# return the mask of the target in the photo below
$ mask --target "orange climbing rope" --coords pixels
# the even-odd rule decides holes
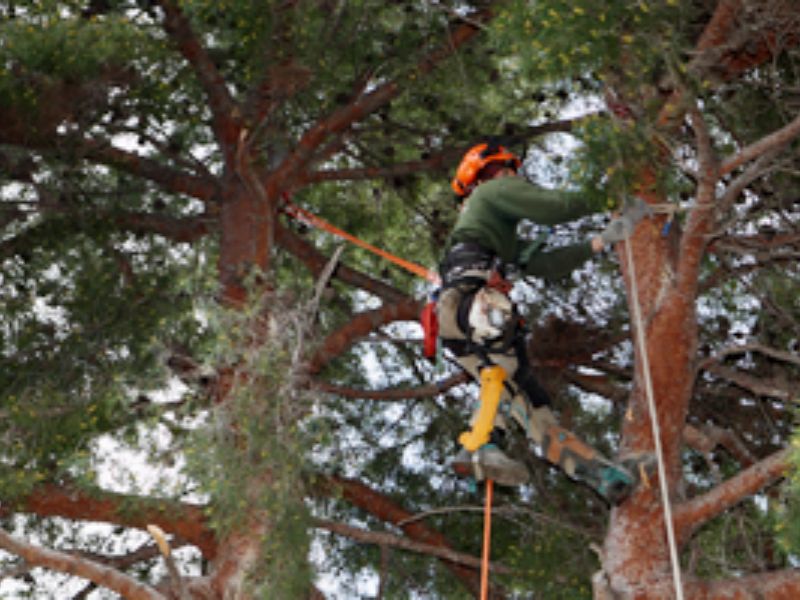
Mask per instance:
[[[481,581],[480,600],[488,600],[489,561],[490,555],[491,519],[493,493],[493,480],[487,479],[485,484],[486,490],[484,513],[484,527],[482,557],[481,570]]]
[[[291,203],[288,194],[284,194],[284,212],[292,217],[337,236],[373,253],[436,285],[440,284],[440,279],[437,273],[417,264],[397,256],[368,243],[340,229],[318,216]]]

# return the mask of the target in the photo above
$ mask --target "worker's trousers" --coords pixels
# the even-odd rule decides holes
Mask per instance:
[[[478,346],[470,340],[459,324],[459,309],[462,315],[466,312],[464,304],[470,301],[470,296],[475,294],[478,288],[473,285],[462,286],[447,287],[440,295],[437,305],[439,333],[444,346],[454,353],[459,364],[476,380],[480,380],[480,369],[489,364],[500,365],[505,371],[507,376],[498,413],[495,422],[495,427],[507,430],[509,417],[518,423],[534,443],[541,448],[545,445],[545,437],[550,427],[557,424],[550,407],[550,399],[538,382],[531,371],[523,337],[520,332],[515,331],[509,342]],[[473,416],[473,422],[477,414],[477,409]]]

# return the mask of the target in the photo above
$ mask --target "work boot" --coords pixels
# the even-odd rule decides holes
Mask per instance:
[[[587,484],[612,505],[618,505],[628,497],[642,478],[649,479],[654,472],[655,462],[652,455],[644,454],[630,457],[624,461],[616,463],[610,461],[569,431],[558,425],[551,425],[546,431],[542,446],[543,452],[548,461],[559,466],[570,476]]]
[[[575,478],[585,483],[591,487],[602,497],[613,506],[619,505],[631,494],[637,483],[637,476],[623,465],[613,463],[599,456],[591,461],[579,462],[575,470]]]
[[[499,485],[510,486],[518,486],[527,483],[529,479],[529,472],[523,463],[510,458],[494,443],[489,443],[480,447],[476,452],[472,453],[463,448],[458,453],[451,464],[452,468],[461,477],[472,477],[478,481],[490,479]]]
[[[617,506],[626,500],[639,485],[650,486],[657,472],[657,465],[654,455],[647,453],[633,455],[617,462],[612,462],[599,455],[589,462],[579,462],[575,470],[575,478],[585,482],[594,489],[613,506]]]

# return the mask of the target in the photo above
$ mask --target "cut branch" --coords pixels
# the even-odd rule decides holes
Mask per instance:
[[[132,600],[166,600],[165,596],[149,586],[140,583],[135,579],[117,570],[74,555],[35,546],[16,539],[0,529],[0,547],[13,554],[21,557],[29,564],[84,578],[119,594],[123,597]]]

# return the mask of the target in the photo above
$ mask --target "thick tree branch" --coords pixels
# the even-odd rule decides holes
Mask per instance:
[[[187,243],[194,242],[210,233],[212,220],[205,217],[196,217],[176,218],[164,215],[158,215],[147,213],[128,213],[126,214],[114,214],[113,219],[117,226],[129,231],[142,234],[157,234],[175,242]]]
[[[683,431],[683,438],[687,445],[699,452],[710,462],[712,453],[719,445],[726,450],[744,467],[748,467],[755,463],[756,459],[745,445],[741,438],[729,429],[707,424],[699,428],[687,423]]]
[[[760,376],[751,375],[736,369],[717,364],[710,364],[705,367],[706,371],[730,382],[758,396],[770,397],[785,401],[791,400],[797,396],[796,382],[792,382],[775,378],[771,379]]]
[[[404,533],[412,540],[416,542],[451,550],[452,546],[444,535],[413,519],[414,515],[397,505],[387,497],[356,481],[337,477],[331,477],[323,483],[320,491],[328,495],[340,496],[345,500],[381,520],[401,528]],[[476,571],[463,565],[445,560],[444,565],[464,583],[471,592],[477,596],[479,589],[479,579]],[[491,594],[492,598],[501,597]]]
[[[417,319],[422,308],[422,302],[410,299],[398,303],[385,305],[373,310],[365,311],[356,315],[346,324],[337,330],[329,334],[315,354],[309,362],[308,373],[312,375],[319,373],[327,364],[340,355],[357,342],[379,327],[396,321],[413,320]]]
[[[625,402],[629,394],[629,390],[616,383],[607,375],[597,375],[582,373],[573,369],[565,369],[560,372],[567,381],[587,392],[593,393],[609,399],[613,403],[621,405]]]
[[[800,114],[782,128],[741,149],[738,153],[724,161],[719,168],[720,175],[724,175],[733,171],[746,163],[755,159],[764,154],[775,150],[784,147],[800,135]]]
[[[181,53],[191,66],[207,96],[212,114],[213,129],[228,166],[233,171],[236,146],[240,131],[239,112],[222,76],[195,34],[188,19],[184,14],[177,3],[170,0],[158,0],[165,14],[164,25],[165,31],[175,42]]]
[[[721,0],[717,4],[713,15],[695,47],[696,54],[688,66],[689,72],[698,78],[728,81],[777,55],[783,48],[797,44],[800,38],[797,34],[798,14],[793,2],[745,2],[741,0]]]
[[[122,555],[117,555],[111,556],[93,553],[81,552],[78,554],[83,558],[112,567],[122,570],[126,569],[138,563],[154,559],[160,557],[160,549],[154,544],[148,542],[136,549]]]
[[[314,161],[318,149],[328,142],[331,137],[345,132],[355,123],[400,95],[404,89],[400,80],[395,79],[380,85],[368,93],[356,95],[349,104],[339,107],[306,131],[298,141],[294,150],[270,176],[266,188],[280,189],[287,187],[286,183],[292,180],[306,167]],[[449,36],[448,41],[420,60],[412,72],[414,78],[428,74],[459,48],[472,39],[480,30],[472,23],[464,23],[455,29]],[[494,15],[491,9],[486,9],[472,16],[473,20],[483,23],[489,21]]]
[[[443,380],[431,384],[408,388],[377,390],[361,390],[339,386],[322,381],[315,381],[312,385],[315,389],[338,396],[348,398],[357,398],[381,401],[408,400],[435,396],[463,383],[470,381],[470,377],[466,372],[462,371]]]
[[[753,161],[737,176],[728,184],[722,197],[718,203],[718,213],[723,214],[727,213],[747,187],[770,171],[774,169],[776,165],[775,160],[782,148],[777,147],[767,151],[759,156]]]
[[[205,202],[212,201],[218,194],[217,184],[215,180],[186,173],[166,166],[156,161],[129,151],[118,148],[104,141],[88,139],[76,146],[74,141],[70,142],[79,155],[110,167],[114,167],[135,176],[151,181],[166,191],[178,194],[184,194]]]
[[[87,579],[118,594],[127,599],[134,600],[167,600],[165,596],[149,586],[140,583],[134,578],[114,569],[87,559],[66,553],[35,546],[16,539],[0,529],[0,547],[7,551],[24,559],[28,564],[38,566]]]
[[[679,539],[685,540],[700,526],[783,476],[788,468],[788,458],[792,449],[785,448],[756,463],[702,495],[677,505],[674,512],[674,519],[676,534]]]
[[[800,572],[796,569],[787,569],[779,571],[770,571],[722,580],[705,582],[697,581],[689,581],[685,587],[686,597],[695,600],[716,600],[728,598],[754,599],[763,600],[791,600],[800,597]]]
[[[719,168],[705,120],[697,107],[693,106],[691,110],[692,123],[697,143],[699,164],[698,169],[699,180],[696,195],[696,204],[689,214],[680,244],[680,259],[677,266],[677,286],[685,298],[695,298],[699,279],[699,270],[708,242],[708,235],[714,222],[714,212],[716,196],[716,186],[719,179]]]
[[[695,46],[696,51],[699,55],[695,59],[696,63],[700,61],[699,54],[713,48],[723,45],[730,36],[731,29],[735,23],[736,16],[741,12],[742,6],[742,0],[720,0],[716,5],[714,13],[708,22]]]
[[[67,519],[96,521],[143,529],[149,524],[154,524],[199,548],[207,559],[213,559],[217,549],[217,543],[213,532],[208,527],[203,507],[198,505],[119,494],[97,490],[90,493],[68,485],[47,484],[38,487],[15,506],[0,506],[0,517],[11,515],[12,511],[32,513],[41,517],[61,517]]]
[[[722,349],[714,355],[705,359],[698,365],[698,369],[703,369],[715,363],[722,363],[727,357],[754,352],[768,356],[778,361],[784,362],[800,366],[800,357],[794,354],[769,347],[757,342],[753,342],[739,345],[727,347]]]
[[[388,532],[380,532],[361,529],[337,522],[322,520],[317,520],[314,524],[318,527],[355,540],[359,542],[403,549],[432,556],[477,570],[481,565],[481,559],[443,547],[436,545],[417,542],[396,535]],[[491,564],[490,568],[493,572],[501,574],[508,574],[512,572],[509,568],[495,564]]]

